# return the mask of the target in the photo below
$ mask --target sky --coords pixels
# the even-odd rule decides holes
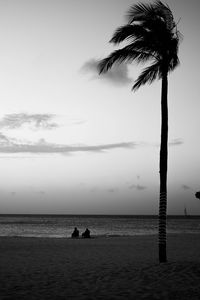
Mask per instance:
[[[149,85],[143,86],[136,92],[131,91],[134,81],[144,66],[134,65],[121,65],[104,75],[99,76],[96,68],[98,61],[116,49],[109,41],[116,28],[126,23],[125,15],[130,6],[138,2],[125,0],[0,0],[0,146],[0,213],[100,214],[157,214],[159,199],[160,104],[161,82],[157,81]],[[180,65],[169,77],[169,147],[168,170],[168,214],[183,214],[185,206],[189,214],[200,214],[200,201],[195,198],[195,192],[200,190],[200,138],[198,133],[200,128],[199,74],[200,64],[199,56],[200,50],[200,21],[199,17],[200,5],[199,0],[167,0],[183,37],[179,52]]]

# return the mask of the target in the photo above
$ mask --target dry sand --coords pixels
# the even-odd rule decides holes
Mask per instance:
[[[157,245],[157,236],[117,237],[73,240],[69,239],[35,238],[18,238],[0,237],[0,299],[25,299],[50,300],[59,299],[128,299],[158,299],[185,300],[200,299],[200,236],[191,234],[179,235],[168,235],[168,264],[158,264]]]

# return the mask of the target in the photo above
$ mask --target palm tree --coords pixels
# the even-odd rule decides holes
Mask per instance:
[[[168,5],[164,4],[160,1],[156,1],[149,4],[139,3],[131,6],[127,14],[127,24],[117,29],[113,35],[110,42],[117,45],[123,42],[128,42],[125,46],[113,52],[107,57],[99,62],[99,74],[103,73],[107,71],[116,63],[130,63],[134,61],[138,63],[145,63],[150,61],[150,65],[144,69],[135,82],[132,89],[137,90],[142,84],[151,83],[156,79],[161,79],[162,83],[161,98],[161,134],[160,157],[160,190],[159,213],[159,235],[158,239],[159,251],[159,262],[167,262],[166,245],[166,227],[167,205],[167,172],[168,150],[168,73],[175,69],[179,65],[178,50],[180,38],[180,34],[177,29],[177,25],[174,20],[172,12]]]

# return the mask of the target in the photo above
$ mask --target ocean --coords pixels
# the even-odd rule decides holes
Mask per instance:
[[[151,235],[157,234],[158,230],[158,220],[156,216],[117,215],[51,215],[0,215],[0,236],[19,237],[30,237],[69,238],[75,226],[78,228],[81,234],[87,228],[89,228],[93,237],[99,237],[103,236],[107,237],[120,236]],[[200,216],[169,216],[167,220],[167,233],[200,233]]]

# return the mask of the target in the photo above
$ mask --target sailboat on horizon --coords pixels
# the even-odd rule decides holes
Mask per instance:
[[[187,217],[189,216],[187,210],[186,205],[184,208],[184,216]]]

